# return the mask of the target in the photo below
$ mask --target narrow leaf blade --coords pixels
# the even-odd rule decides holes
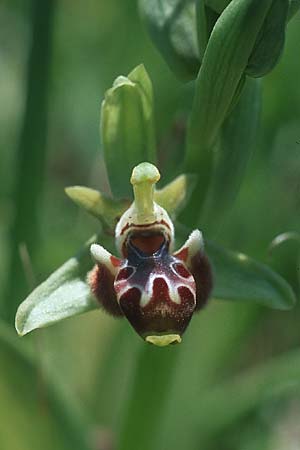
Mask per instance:
[[[216,156],[214,172],[210,189],[206,203],[204,215],[202,222],[204,225],[204,230],[217,230],[231,207],[237,195],[251,158],[258,132],[261,107],[261,85],[259,80],[247,79],[240,99],[232,112],[225,121],[220,132],[220,141],[218,150]]]
[[[289,0],[273,0],[272,5],[267,15],[262,28],[257,39],[246,70],[246,74],[253,77],[261,77],[265,75],[273,69],[277,63],[283,51],[285,39],[285,31],[287,22],[289,7]]]
[[[207,242],[206,249],[212,264],[215,277],[215,285],[212,296],[217,299],[245,302],[256,302],[262,305],[281,310],[287,310],[293,307],[296,302],[295,294],[290,286],[281,276],[274,272],[267,266],[254,260],[246,255],[241,253],[237,253],[224,249],[216,244],[211,242]]]

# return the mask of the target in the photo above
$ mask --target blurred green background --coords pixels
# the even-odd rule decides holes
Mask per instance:
[[[300,448],[300,306],[289,312],[273,311],[253,305],[224,303],[212,301],[205,311],[194,318],[181,346],[168,349],[147,348],[127,325],[100,312],[95,312],[69,320],[21,339],[16,336],[11,319],[16,305],[24,299],[34,285],[41,281],[75,252],[87,238],[98,230],[98,223],[73,205],[63,193],[64,186],[79,184],[107,191],[107,182],[99,141],[99,110],[104,93],[118,75],[127,73],[142,62],[153,80],[157,139],[162,153],[167,151],[172,159],[172,141],[182,139],[181,122],[191,104],[192,88],[177,81],[152,45],[139,17],[136,2],[131,0],[42,1],[2,0],[0,4],[0,147],[0,311],[0,450],[78,449],[111,450],[115,449],[142,450],[197,449],[290,450]],[[263,100],[262,121],[254,155],[236,203],[218,234],[217,240],[228,247],[248,254],[270,265],[287,279],[299,295],[299,243],[291,242],[269,253],[269,244],[278,233],[300,230],[300,65],[299,61],[300,17],[298,13],[289,25],[284,55],[275,70],[263,80]],[[19,252],[19,243],[28,238],[29,263],[26,251]],[[161,172],[168,171],[168,160],[162,157]],[[3,313],[5,304],[11,304],[10,314]],[[28,85],[28,72],[34,81]],[[153,368],[155,376],[146,377]]]

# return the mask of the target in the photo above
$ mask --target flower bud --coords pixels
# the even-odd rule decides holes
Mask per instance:
[[[127,77],[121,76],[116,79],[112,88],[106,92],[104,101],[102,102],[100,128],[102,145],[113,196],[117,198],[130,198],[131,194],[130,187],[127,180],[130,176],[130,169],[142,161],[147,160],[155,162],[155,138],[153,116],[153,97],[151,81],[143,65],[139,65]]]

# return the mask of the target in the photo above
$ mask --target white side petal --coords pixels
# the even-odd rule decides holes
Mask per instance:
[[[118,266],[117,268],[113,263],[112,260],[119,260],[115,257],[103,247],[101,245],[97,244],[92,244],[90,248],[90,250],[91,254],[95,261],[95,262],[100,264],[105,265],[112,274],[116,274],[118,270]]]
[[[204,252],[204,242],[202,232],[198,229],[194,229],[187,240],[179,250],[174,253],[174,257],[182,252],[186,249],[188,250],[187,260],[185,261],[188,265],[193,256],[199,252]]]

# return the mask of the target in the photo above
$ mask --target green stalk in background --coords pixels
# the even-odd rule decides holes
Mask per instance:
[[[16,157],[16,183],[13,196],[13,201],[15,213],[12,224],[10,237],[11,243],[11,259],[8,273],[6,290],[1,308],[1,314],[8,322],[12,323],[18,305],[26,293],[26,280],[19,253],[19,247],[21,243],[25,244],[31,257],[33,256],[38,244],[39,227],[39,205],[43,189],[45,158],[46,154],[48,94],[49,88],[49,72],[51,60],[51,46],[55,0],[32,0],[32,44],[29,56],[27,72],[27,92],[23,122]]]

